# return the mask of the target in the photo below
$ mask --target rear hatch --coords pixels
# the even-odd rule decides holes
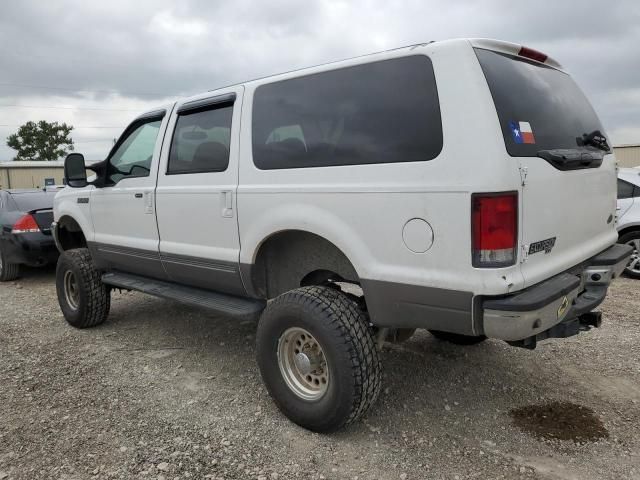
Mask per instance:
[[[534,284],[581,262],[613,244],[617,237],[614,225],[616,189],[615,163],[599,120],[591,105],[571,77],[543,54],[527,49],[497,51],[476,46],[475,50],[492,94],[502,131],[509,160],[518,166],[522,180],[519,227],[521,268],[526,286]]]

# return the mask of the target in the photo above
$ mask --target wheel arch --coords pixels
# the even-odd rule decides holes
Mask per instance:
[[[56,230],[55,234],[56,240],[56,244],[61,251],[65,251],[77,248],[87,248],[88,245],[86,236],[80,224],[70,215],[62,215],[56,223]]]
[[[618,231],[619,238],[627,234],[635,231],[640,232],[640,223],[637,224],[627,225],[623,228]]]
[[[252,263],[241,265],[243,281],[250,295],[262,298],[273,298],[287,291],[303,286],[320,285],[330,281],[341,281],[353,283],[360,283],[360,277],[354,265],[342,249],[326,238],[310,231],[294,229],[277,231],[264,238],[255,248]]]

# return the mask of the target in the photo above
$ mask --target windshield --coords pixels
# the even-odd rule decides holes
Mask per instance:
[[[488,50],[476,48],[475,50],[487,81],[495,104],[508,153],[512,156],[536,156],[540,150],[567,149],[576,149],[582,144],[578,139],[597,130],[604,131],[594,110],[578,86],[568,74],[550,67],[524,59]]]

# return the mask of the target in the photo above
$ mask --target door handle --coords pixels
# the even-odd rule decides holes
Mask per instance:
[[[143,198],[143,194],[141,193],[135,193],[135,198]]]
[[[221,191],[222,216],[228,218],[233,217],[233,191]]]

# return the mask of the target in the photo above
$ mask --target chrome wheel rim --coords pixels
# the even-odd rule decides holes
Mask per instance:
[[[322,348],[318,341],[305,329],[294,327],[286,330],[281,336],[278,342],[278,363],[281,374],[287,385],[299,398],[309,401],[319,400],[327,391],[330,379],[328,365]]]
[[[640,239],[634,239],[627,242],[627,245],[630,245],[633,249],[630,261],[626,268],[628,272],[636,274],[640,274]]]
[[[79,298],[79,289],[77,280],[75,274],[69,270],[64,273],[64,288],[65,298],[68,305],[74,310],[78,310]]]

